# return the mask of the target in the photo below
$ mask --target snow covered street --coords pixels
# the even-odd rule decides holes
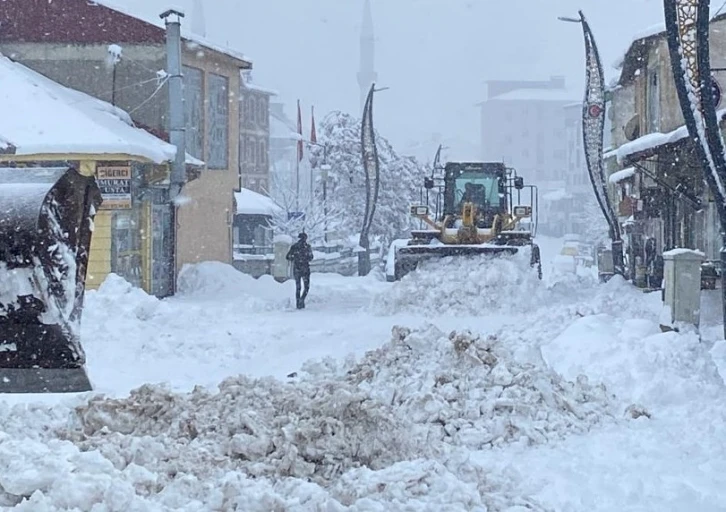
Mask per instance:
[[[702,341],[694,334],[660,333],[660,294],[644,294],[618,279],[601,286],[592,275],[557,274],[550,264],[559,244],[544,242],[544,281],[516,260],[450,262],[446,274],[432,264],[393,284],[377,274],[363,279],[314,274],[307,310],[293,309],[293,283],[278,284],[266,276],[256,281],[221,264],[207,263],[188,268],[181,277],[178,297],[160,301],[112,276],[97,292],[87,293],[82,339],[95,392],[78,396],[6,395],[0,398],[0,505],[5,509],[35,511],[391,511],[726,511],[726,391],[718,366],[726,370],[726,350],[711,328]]]

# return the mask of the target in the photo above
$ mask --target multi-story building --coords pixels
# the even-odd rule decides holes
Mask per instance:
[[[240,168],[241,186],[259,193],[268,193],[270,188],[270,99],[278,94],[274,91],[261,87],[253,83],[250,71],[244,71],[242,75],[240,94],[241,113],[240,118]]]
[[[163,25],[144,20],[101,3],[82,0],[4,0],[0,12],[0,52],[60,83],[112,103],[128,112],[136,124],[168,141],[168,97],[165,86],[166,66],[165,31]],[[187,152],[207,164],[196,178],[186,184],[182,192],[184,199],[176,209],[176,269],[185,264],[208,260],[232,262],[232,219],[234,212],[234,192],[240,189],[238,156],[239,148],[239,109],[240,71],[252,68],[249,60],[237,52],[217,46],[196,36],[185,35],[182,56],[185,97]],[[170,225],[170,211],[168,206],[158,206],[151,225]],[[121,226],[135,221],[122,212],[116,212],[112,223]],[[158,176],[158,194],[166,194],[163,184],[168,182],[168,176]]]
[[[513,167],[530,182],[536,183],[543,189],[555,189],[563,187],[567,160],[565,129],[565,106],[577,101],[579,95],[566,90],[564,77],[553,77],[548,81],[517,81],[495,80],[487,81],[487,99],[479,104],[481,111],[481,140],[482,156],[485,160],[502,161]]]
[[[271,179],[270,196],[283,204],[290,202],[289,196],[296,190],[297,172],[297,145],[300,137],[294,122],[286,115],[283,103],[270,103],[270,167]],[[307,189],[301,186],[301,192]]]

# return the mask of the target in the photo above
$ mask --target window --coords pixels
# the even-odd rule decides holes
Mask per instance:
[[[203,150],[204,150],[203,137],[203,72],[195,68],[183,66],[184,83],[183,88],[185,116],[186,140],[186,149],[189,154],[199,159],[204,159]]]
[[[253,165],[253,167],[257,165],[258,157],[257,145],[254,140],[250,140],[251,153],[251,157],[249,162],[252,167]]]
[[[261,166],[263,166],[267,164],[267,155],[266,144],[264,140],[259,142],[259,162]]]
[[[251,124],[256,124],[257,122],[257,103],[252,95],[251,97],[250,95],[249,102],[250,102],[249,107],[250,120],[249,120]]]
[[[209,169],[224,169],[228,168],[229,136],[229,104],[228,81],[226,77],[209,72],[208,78],[207,127],[207,143],[208,147],[207,164]]]
[[[252,141],[248,138],[246,138],[246,145],[245,162],[248,164],[252,162],[253,160],[253,145]]]
[[[249,109],[248,109],[246,96],[242,95],[239,103],[240,107],[240,128],[243,129],[247,126],[248,122]]]
[[[647,100],[648,124],[649,132],[658,132],[660,128],[660,94],[659,80],[657,70],[653,70],[648,73],[647,92]]]
[[[266,99],[262,98],[261,98],[259,102],[259,124],[263,127],[267,125]]]

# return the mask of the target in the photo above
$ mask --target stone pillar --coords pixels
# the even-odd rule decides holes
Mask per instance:
[[[666,316],[660,319],[662,324],[674,327],[680,323],[698,327],[700,319],[701,273],[701,264],[706,256],[701,252],[688,249],[674,249],[663,254],[664,264],[664,279],[665,283],[664,298]]]
[[[290,265],[286,258],[288,252],[292,244],[292,238],[284,235],[279,235],[274,238],[273,246],[274,250],[274,260],[272,266],[272,275],[275,280],[279,282],[283,282],[290,278]]]

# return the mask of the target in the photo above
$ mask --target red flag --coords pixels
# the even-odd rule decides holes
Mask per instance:
[[[311,131],[310,142],[313,144],[317,144],[317,139],[315,122],[314,115],[314,107],[311,107]]]
[[[298,99],[297,104],[297,125],[298,133],[299,137],[297,145],[298,161],[302,161],[303,157],[303,149],[302,126],[302,118],[300,105],[300,101]]]

